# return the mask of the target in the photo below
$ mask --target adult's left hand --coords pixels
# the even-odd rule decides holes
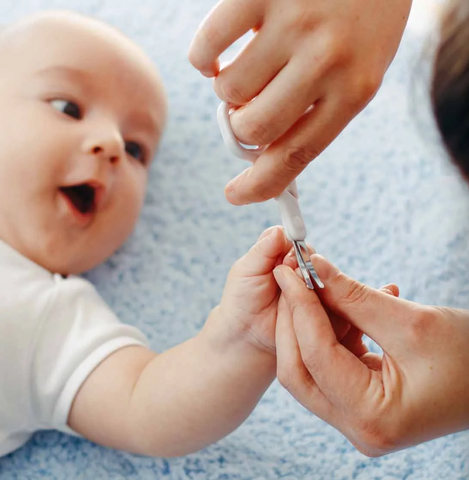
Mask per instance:
[[[277,350],[277,372],[280,383],[305,407],[338,429],[363,453],[370,456],[378,456],[448,434],[469,428],[469,311],[448,308],[425,306],[388,295],[351,279],[322,257],[313,254],[312,260],[319,276],[325,285],[324,289],[313,291],[308,290],[292,269],[284,265],[276,268],[274,274],[282,292],[278,307],[276,340]],[[338,316],[349,322],[355,329],[354,337],[339,342],[331,326],[331,315]],[[379,344],[384,352],[382,356],[368,352],[357,332],[363,332]]]

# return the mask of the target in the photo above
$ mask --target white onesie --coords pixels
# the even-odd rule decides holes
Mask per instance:
[[[35,430],[54,429],[74,434],[66,424],[72,402],[80,386],[95,367],[110,354],[127,345],[147,345],[144,335],[134,327],[122,324],[88,281],[74,276],[64,279],[60,274],[53,274],[26,258],[0,240],[0,456],[9,453],[24,444]]]

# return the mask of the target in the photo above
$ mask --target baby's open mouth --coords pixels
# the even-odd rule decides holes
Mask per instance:
[[[88,184],[82,184],[73,186],[61,187],[60,189],[68,198],[75,208],[82,214],[86,214],[91,213],[95,210],[96,204],[95,200],[96,192],[94,187]]]

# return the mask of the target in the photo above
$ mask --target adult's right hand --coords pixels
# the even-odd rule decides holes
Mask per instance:
[[[282,291],[278,313],[276,339],[279,382],[305,407],[338,429],[363,453],[369,456],[378,456],[448,434],[469,428],[469,311],[448,308],[424,306],[392,296],[364,285],[348,277],[321,256],[313,255],[312,260],[319,276],[326,286],[323,290],[309,291],[292,269],[284,265],[276,268],[274,274]],[[367,352],[361,341],[360,335],[354,335],[353,339],[339,343],[330,323],[330,316],[339,316],[366,334],[383,348],[383,356]]]
[[[410,11],[412,0],[221,0],[209,14],[198,29],[190,48],[189,61],[206,76],[215,77],[214,88],[220,99],[238,108],[230,118],[235,136],[244,144],[271,146],[258,158],[255,164],[226,187],[228,201],[238,205],[266,200],[280,194],[287,186],[311,161],[325,149],[355,115],[363,109],[376,92],[388,67],[396,52]],[[255,30],[255,36],[230,64],[221,70],[218,58],[223,51],[250,29]]]

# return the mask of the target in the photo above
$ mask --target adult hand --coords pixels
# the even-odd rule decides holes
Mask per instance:
[[[346,276],[322,257],[313,254],[312,261],[326,288],[316,291],[308,291],[302,282],[289,267],[279,266],[273,272],[282,291],[277,322],[278,379],[300,403],[339,430],[363,453],[370,456],[377,456],[451,433],[469,428],[469,312],[448,308],[424,306],[391,296],[366,286]],[[332,329],[327,311],[341,316],[380,345],[385,353],[381,356],[367,352],[358,336],[349,346],[339,343]]]
[[[313,159],[323,151],[357,113],[361,111],[377,91],[387,68],[395,55],[410,11],[411,0],[315,0],[222,0],[209,14],[198,29],[189,52],[189,61],[207,77],[215,77],[214,88],[219,98],[238,108],[231,116],[233,131],[242,143],[254,145],[270,145],[266,152],[249,168],[227,186],[226,195],[231,204],[241,204],[263,201],[278,195]],[[251,28],[255,31],[254,37],[231,63],[220,71],[218,56],[229,46]]]

